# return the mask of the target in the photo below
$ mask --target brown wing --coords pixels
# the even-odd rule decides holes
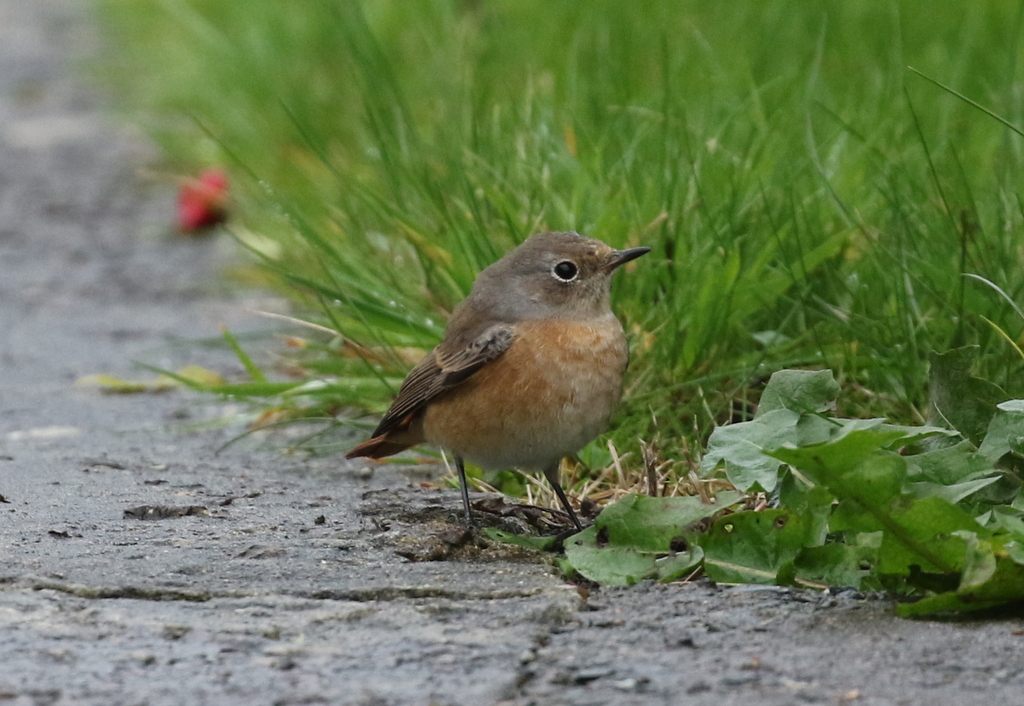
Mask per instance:
[[[379,458],[408,448],[409,444],[389,442],[387,438],[389,434],[406,430],[429,401],[466,380],[483,367],[503,354],[511,345],[514,339],[513,327],[507,324],[497,324],[485,330],[482,334],[465,346],[449,351],[444,342],[432,351],[417,364],[404,381],[396,398],[369,440],[350,451],[345,457],[368,456]]]

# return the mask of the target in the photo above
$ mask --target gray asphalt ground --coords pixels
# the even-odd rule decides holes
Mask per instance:
[[[1008,616],[963,622],[898,621],[885,601],[776,588],[717,588],[707,583],[592,591],[585,597],[535,557],[459,537],[457,493],[419,487],[415,478],[390,468],[288,455],[250,442],[216,454],[241,423],[200,430],[208,421],[238,414],[233,405],[183,392],[108,397],[74,382],[94,372],[144,378],[133,360],[174,368],[195,362],[234,376],[240,367],[228,354],[195,343],[216,336],[222,322],[241,332],[267,327],[248,310],[281,307],[272,297],[225,289],[217,270],[230,256],[226,243],[170,238],[172,186],[144,176],[158,161],[152,147],[105,115],[101,97],[76,75],[76,66],[97,47],[86,3],[70,0],[0,0],[0,704],[800,704],[1024,704],[1024,619]],[[181,516],[146,515],[143,506],[177,509]]]

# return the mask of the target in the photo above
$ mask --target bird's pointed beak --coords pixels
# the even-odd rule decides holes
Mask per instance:
[[[647,247],[636,247],[623,250],[612,251],[608,257],[606,267],[608,272],[612,272],[620,266],[641,256],[650,252],[651,248]]]

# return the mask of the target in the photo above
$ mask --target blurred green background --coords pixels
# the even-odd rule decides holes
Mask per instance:
[[[97,1],[107,34],[106,51],[95,71],[165,150],[172,170],[188,174],[206,165],[225,165],[233,179],[233,233],[256,251],[274,280],[295,297],[302,315],[339,332],[332,341],[312,341],[300,357],[309,376],[326,383],[272,404],[295,416],[351,416],[353,410],[383,411],[414,356],[438,342],[448,312],[468,291],[477,272],[533,232],[572,229],[617,246],[648,245],[655,251],[616,279],[613,304],[630,333],[633,355],[625,403],[611,436],[621,452],[656,438],[666,458],[696,453],[714,424],[745,418],[769,373],[783,367],[829,367],[843,385],[840,414],[919,422],[927,415],[928,353],[966,344],[981,346],[978,374],[1020,395],[1024,321],[1007,300],[1023,299],[1024,138],[1001,121],[1024,126],[1022,2],[953,3],[777,0],[765,3],[480,1],[217,0]],[[998,120],[908,67],[981,104]],[[603,439],[584,456],[603,461]]]

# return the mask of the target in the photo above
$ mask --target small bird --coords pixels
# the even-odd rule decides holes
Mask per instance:
[[[472,521],[464,459],[487,469],[514,469],[544,473],[576,528],[583,528],[558,481],[560,460],[572,455],[604,431],[621,396],[629,352],[622,325],[610,309],[610,277],[618,267],[651,251],[645,246],[616,251],[601,241],[570,232],[548,232],[535,235],[480,273],[469,295],[454,310],[441,343],[419,362],[404,381],[397,396],[370,439],[351,450],[345,457],[384,458],[427,441],[452,453],[458,470],[466,521]]]

